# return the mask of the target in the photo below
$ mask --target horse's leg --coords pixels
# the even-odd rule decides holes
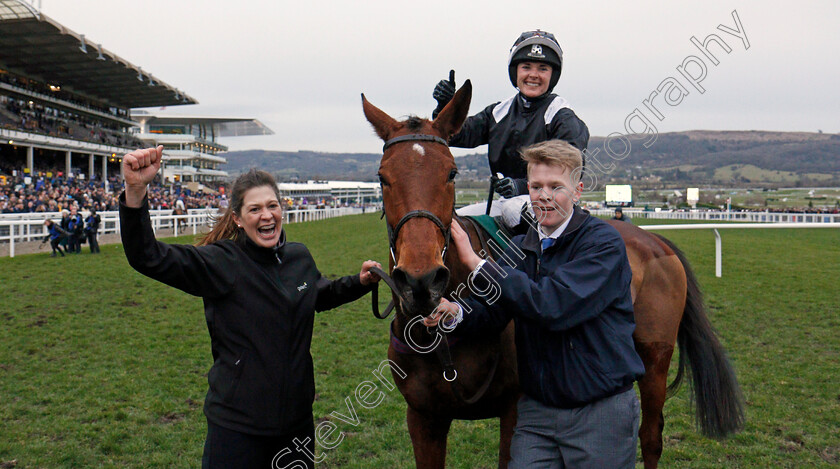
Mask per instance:
[[[640,393],[642,416],[639,432],[639,436],[643,460],[645,469],[655,469],[661,456],[663,448],[662,433],[664,426],[663,408],[666,397],[666,389],[668,369],[673,351],[673,344],[660,342],[644,343],[636,342],[636,349],[645,366],[645,375],[638,382]]]
[[[517,418],[517,409],[518,395],[505,405],[500,416],[500,433],[499,454],[498,469],[506,469],[510,461],[510,447],[513,433]]]
[[[416,465],[417,469],[444,469],[445,465],[447,437],[451,423],[451,418],[441,417],[429,417],[408,406],[407,411],[407,423],[413,447]]]

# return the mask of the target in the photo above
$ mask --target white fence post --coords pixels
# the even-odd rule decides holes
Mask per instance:
[[[683,230],[712,229],[716,237],[716,277],[722,277],[722,260],[721,239],[717,229],[765,229],[788,228],[840,228],[840,223],[818,222],[799,222],[795,223],[722,223],[700,224],[660,225],[642,225],[638,227],[645,230]]]

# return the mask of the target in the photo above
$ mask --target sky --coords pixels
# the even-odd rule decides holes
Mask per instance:
[[[363,1],[73,0],[39,0],[42,13],[198,100],[199,105],[167,107],[166,113],[257,118],[275,132],[274,136],[224,138],[220,140],[232,150],[261,149],[267,150],[378,153],[382,144],[362,115],[360,94],[393,117],[430,116],[436,104],[431,96],[434,85],[453,69],[458,87],[468,78],[474,87],[470,115],[517,92],[508,80],[507,63],[510,46],[522,31],[540,29],[554,33],[564,51],[563,73],[554,91],[567,99],[595,136],[646,130],[657,133],[699,129],[840,132],[840,33],[840,1],[785,2],[708,0],[703,2],[627,1],[592,2],[491,0],[464,2],[431,0],[415,2],[369,0]],[[701,43],[715,33],[730,50],[727,54],[718,43],[707,44],[716,64],[691,42],[692,36]],[[665,103],[664,92],[651,97],[658,87],[670,91],[671,104]],[[481,147],[476,150],[454,150],[455,155],[487,150]],[[638,110],[628,129],[624,122]]]

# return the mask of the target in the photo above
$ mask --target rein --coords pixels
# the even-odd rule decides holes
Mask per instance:
[[[488,375],[483,383],[472,397],[465,399],[456,381],[458,375],[451,356],[449,338],[445,332],[440,332],[442,337],[435,350],[443,370],[443,378],[450,383],[454,396],[459,400],[468,405],[475,403],[485,394],[493,379],[500,359],[499,349],[493,355],[493,361]],[[410,220],[414,218],[425,218],[431,220],[442,233],[444,240],[444,246],[441,255],[444,262],[451,238],[451,227],[446,227],[438,216],[427,210],[412,210],[405,214],[396,224],[393,229],[387,219],[386,212],[383,204],[383,212],[382,216],[386,218],[390,252],[394,265],[398,264],[395,255],[397,238],[402,227]],[[383,153],[389,148],[398,143],[416,141],[438,143],[448,147],[448,142],[441,137],[425,134],[409,134],[390,139],[384,142]],[[397,301],[401,302],[405,301],[396,284],[389,274],[378,268],[369,269],[384,280],[392,291]],[[378,296],[378,288],[373,288],[372,293],[372,308],[374,316],[379,319],[387,318],[395,307],[394,299],[389,304],[382,315],[379,311]],[[396,338],[391,327],[392,339]]]
[[[393,300],[391,300],[385,310],[384,314],[380,314],[378,300],[378,287],[376,287],[371,291],[372,299],[372,308],[374,316],[378,319],[386,319],[394,308],[395,304]],[[400,301],[404,301],[393,279],[388,274],[378,267],[371,267],[369,270],[379,276],[387,284],[394,294]]]

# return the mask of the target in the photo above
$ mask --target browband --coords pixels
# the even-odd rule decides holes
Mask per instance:
[[[437,136],[425,134],[409,134],[407,135],[399,136],[386,141],[383,147],[383,152],[392,145],[400,142],[409,141],[427,141],[439,143],[448,146],[448,142],[442,138]]]

